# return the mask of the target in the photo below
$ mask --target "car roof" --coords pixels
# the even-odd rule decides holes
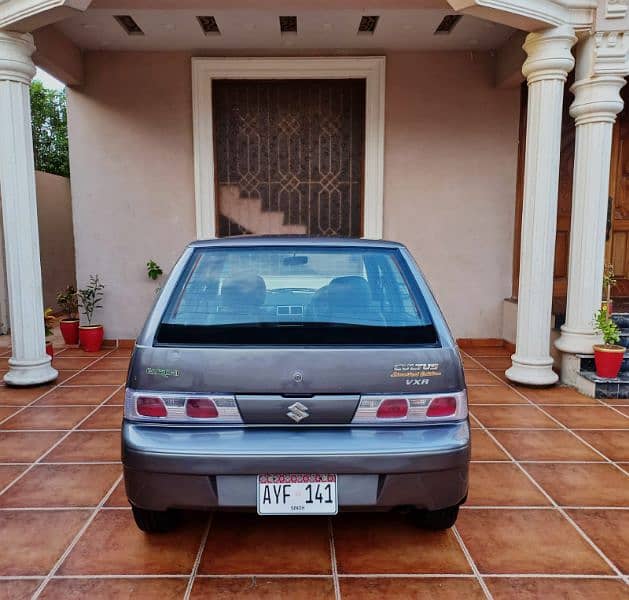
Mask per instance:
[[[394,241],[338,237],[322,237],[299,235],[242,235],[228,237],[195,241],[189,244],[190,247],[207,247],[280,246],[286,245],[295,246],[317,246],[391,248],[405,248],[403,244]]]

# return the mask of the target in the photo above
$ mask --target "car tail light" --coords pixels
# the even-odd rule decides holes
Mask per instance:
[[[218,411],[212,399],[204,398],[191,398],[187,400],[186,407],[186,415],[193,418],[218,418]]]
[[[426,416],[430,418],[435,417],[448,417],[454,415],[457,409],[457,401],[455,397],[451,396],[444,397],[438,397],[433,399],[430,404],[426,413]]]
[[[166,417],[168,413],[165,406],[160,398],[141,396],[137,398],[136,405],[138,414],[147,417]]]
[[[423,423],[464,420],[468,415],[466,391],[462,391],[445,396],[441,395],[409,395],[402,398],[383,395],[368,395],[362,396],[352,422],[356,424],[411,423]]]
[[[405,418],[408,413],[408,401],[405,399],[386,399],[381,402],[377,410],[376,418],[381,419],[398,419]]]
[[[208,423],[219,424],[239,424],[243,422],[234,396],[224,395],[183,394],[154,392],[150,393],[126,389],[124,416],[127,420],[146,421],[156,420],[168,422]]]

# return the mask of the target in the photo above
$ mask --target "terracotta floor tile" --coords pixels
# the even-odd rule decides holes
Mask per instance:
[[[522,406],[518,405],[504,406],[479,406],[477,405],[470,408],[472,414],[487,428],[558,428],[559,426],[534,406]]]
[[[472,506],[541,506],[551,504],[545,497],[516,465],[511,463],[471,463],[470,468],[470,487],[467,505]]]
[[[569,514],[590,538],[619,569],[623,573],[629,573],[629,516],[629,511],[625,510],[570,510]]]
[[[552,600],[556,599],[569,600],[626,600],[628,592],[625,584],[617,580],[595,579],[512,578],[486,578],[485,582],[493,596],[494,600],[536,600],[545,599]]]
[[[79,371],[75,370],[58,370],[58,375],[55,381],[56,384],[60,385],[75,376]],[[58,368],[54,365],[53,363],[53,367]]]
[[[121,370],[95,371],[87,370],[80,373],[65,383],[68,385],[119,385],[125,383],[127,371]]]
[[[563,516],[555,510],[531,510],[503,509],[489,510],[462,510],[456,526],[481,573],[499,574],[504,573],[611,574],[611,570]]]
[[[467,578],[341,578],[340,583],[341,596],[345,600],[380,600],[384,598],[399,598],[419,600],[439,600],[484,599],[485,597],[479,584],[475,579]]]
[[[94,600],[128,599],[139,600],[177,600],[183,597],[188,583],[187,578],[139,578],[124,579],[108,578],[104,579],[94,578],[87,579],[53,579],[47,585],[39,598],[43,600],[81,600],[85,599]]]
[[[106,510],[98,513],[60,568],[59,575],[150,574],[190,574],[204,529],[205,521],[197,517],[193,519],[186,513],[187,520],[179,524],[178,528],[169,533],[148,535],[138,529],[135,524],[130,510]]]
[[[124,484],[124,480],[121,480],[112,493],[106,502],[104,506],[107,507],[122,507],[129,508],[129,503],[127,498]]]
[[[32,462],[38,458],[65,434],[62,432],[0,432],[0,462]]]
[[[96,359],[96,357],[78,357],[66,356],[65,353],[54,358],[54,364],[55,368],[63,370],[73,370],[77,371],[87,367],[93,363]]]
[[[603,406],[546,406],[545,410],[566,426],[572,429],[605,429],[609,428],[622,429],[629,429],[629,420],[611,409]]]
[[[327,519],[323,517],[297,517],[293,519],[278,517],[260,517],[254,514],[232,513],[219,513],[214,516],[208,539],[199,569],[199,574],[327,574],[331,573],[331,563]],[[259,551],[264,546],[264,553]]]
[[[9,387],[5,385],[0,385],[0,405],[5,406],[25,406],[41,396],[54,387],[54,385],[48,385],[33,387],[21,388]]]
[[[524,467],[534,478],[553,498],[557,503],[563,506],[581,506],[585,507],[612,506],[624,507],[629,506],[629,477],[613,466],[606,463],[578,464],[561,463],[555,464],[550,463],[540,464],[524,463]]]
[[[90,512],[85,510],[63,510],[59,511],[0,511],[0,530],[2,534],[2,544],[0,544],[0,575],[18,576],[33,575],[46,575],[63,552],[89,516]]]
[[[527,400],[523,398],[505,386],[473,386],[468,388],[468,400],[470,404],[528,404]]]
[[[505,348],[501,346],[488,346],[484,347],[472,347],[463,349],[463,352],[471,356],[479,357],[511,356],[511,353]]]
[[[37,465],[0,496],[0,507],[9,508],[64,507],[91,507],[96,506],[120,475],[120,468],[116,465]]]
[[[121,370],[126,371],[129,366],[129,358],[123,357],[109,357],[109,356],[98,361],[93,363],[88,369],[89,371],[98,370]]]
[[[480,364],[470,357],[466,356],[462,356],[462,361],[465,371],[472,370],[482,370],[482,366]]]
[[[335,596],[333,578],[288,578],[274,579],[261,577],[251,578],[234,577],[226,579],[202,578],[196,578],[190,598],[194,600],[204,599],[221,600],[231,600],[235,598],[242,600],[254,600],[258,599],[271,600],[333,600]]]
[[[40,584],[40,580],[0,580],[0,600],[29,600],[34,592]]]
[[[80,348],[74,347],[67,347],[63,353],[63,357],[75,357],[88,358],[94,360],[102,356],[111,354],[111,348],[104,348],[99,351],[95,352],[86,352]]]
[[[498,379],[488,372],[483,370],[472,370],[465,373],[466,383],[469,385],[502,385]]]
[[[402,516],[394,513],[354,514],[348,513],[334,517],[333,524],[338,572],[345,574],[394,573],[417,574],[457,574],[470,572],[470,567],[452,531],[432,532],[420,530]]]
[[[82,462],[105,461],[120,461],[120,432],[102,432],[76,431],[71,433],[67,438],[46,457],[46,462]]]
[[[488,434],[483,431],[476,429],[472,429],[472,460],[500,460],[509,461],[508,457],[490,437]]]
[[[20,409],[20,407],[12,406],[0,406],[0,421],[2,421],[7,418],[18,410]]]
[[[108,405],[124,405],[125,397],[125,390],[126,389],[122,388],[111,397],[105,404]]]
[[[504,383],[511,386],[512,382],[506,377],[505,370],[506,369],[492,369],[490,372],[498,379]]]
[[[564,461],[603,461],[604,459],[569,432],[564,430],[530,430],[526,431],[493,431],[496,438],[516,460],[525,461],[542,461],[546,460],[559,462]]]
[[[122,421],[123,411],[122,407],[118,406],[104,406],[100,408],[81,425],[79,429],[120,429]]]
[[[579,436],[581,437],[607,457],[613,461],[629,461],[629,431],[580,431]]]
[[[28,467],[25,465],[4,465],[0,464],[0,490],[10,483],[24,471]]]
[[[133,347],[129,347],[131,348],[118,348],[114,349],[109,353],[109,357],[115,357],[119,358],[124,357],[129,358],[131,355],[133,351]]]
[[[76,405],[99,405],[116,391],[117,386],[99,386],[69,387],[61,386],[52,391],[48,394],[35,402],[34,406]]]
[[[46,430],[58,429],[63,430],[71,429],[76,425],[94,409],[88,406],[58,407],[38,407],[28,407],[0,425],[0,429],[10,429],[17,430],[21,429]]]
[[[517,386],[518,391],[526,396],[530,400],[539,404],[573,404],[598,405],[597,401],[582,394],[573,389],[562,386],[558,386],[546,388],[537,388],[522,386]]]

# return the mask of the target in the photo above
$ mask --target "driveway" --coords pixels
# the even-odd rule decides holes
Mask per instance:
[[[469,499],[454,530],[436,533],[417,531],[401,514],[344,514],[331,518],[262,518],[246,513],[185,513],[177,532],[149,536],[136,529],[121,484],[119,432],[129,349],[110,349],[94,355],[70,348],[58,352],[53,363],[61,372],[57,385],[26,389],[0,388],[0,598],[129,598],[337,598],[366,600],[380,598],[629,598],[629,401],[596,401],[565,388],[540,390],[506,385],[502,372],[510,363],[505,348],[470,349],[464,356],[472,412],[473,458]],[[0,359],[6,370],[7,351]]]

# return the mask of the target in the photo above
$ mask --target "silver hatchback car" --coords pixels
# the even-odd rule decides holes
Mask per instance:
[[[160,294],[137,341],[129,369],[122,434],[122,452],[126,490],[138,526],[145,531],[165,531],[174,524],[175,509],[249,508],[263,515],[335,514],[339,509],[406,509],[420,526],[437,530],[452,526],[467,495],[470,442],[466,389],[460,356],[434,298],[407,249],[399,243],[353,239],[248,236],[196,242],[187,247]]]

